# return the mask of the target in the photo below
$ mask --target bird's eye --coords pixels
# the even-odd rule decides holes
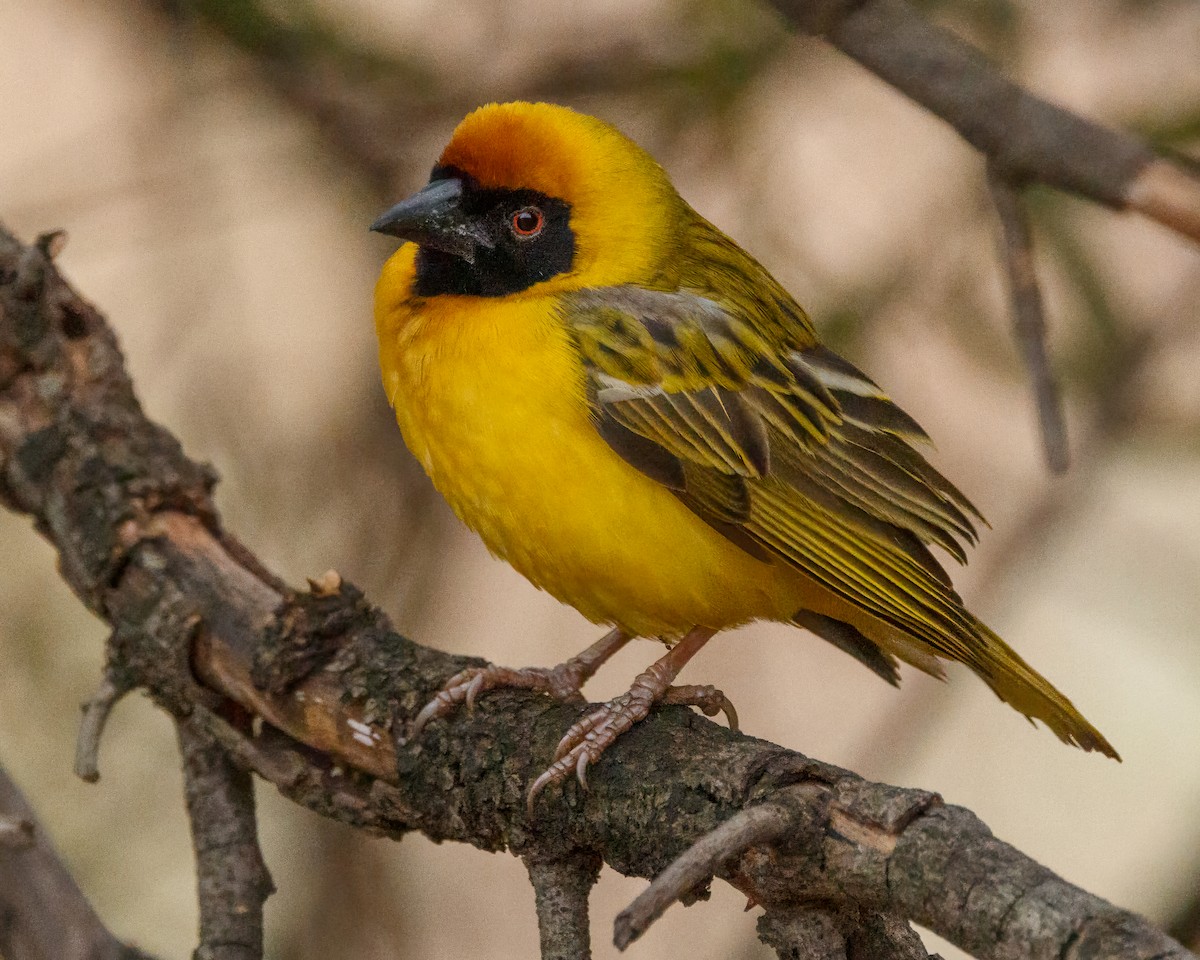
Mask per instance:
[[[541,208],[531,206],[522,208],[512,214],[510,222],[513,233],[519,238],[527,239],[535,237],[540,234],[544,226],[545,218]]]

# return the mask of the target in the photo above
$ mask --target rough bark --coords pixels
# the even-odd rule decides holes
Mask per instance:
[[[196,859],[200,913],[199,946],[193,960],[259,960],[263,954],[263,904],[274,888],[258,846],[254,791],[251,773],[237,765],[215,737],[194,717],[179,722],[177,727],[184,772],[184,788]]]

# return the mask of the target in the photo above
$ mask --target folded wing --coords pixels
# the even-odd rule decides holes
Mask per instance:
[[[966,610],[929,546],[936,544],[962,563],[981,516],[969,500],[927,462],[915,445],[929,442],[925,432],[859,369],[816,342],[807,319],[794,304],[776,303],[769,321],[695,292],[614,287],[581,291],[564,299],[564,312],[586,361],[594,423],[613,450],[641,472],[670,488],[690,509],[737,545],[760,558],[789,563],[834,594],[892,629],[866,638],[846,624],[797,612],[799,621],[851,653],[887,679],[894,679],[894,655],[936,673],[936,657],[965,662],[1002,697],[1027,715],[1044,720],[1062,739],[1109,753],[1111,748],[1062,696]],[[906,642],[890,643],[895,630]],[[791,323],[780,311],[795,310]]]

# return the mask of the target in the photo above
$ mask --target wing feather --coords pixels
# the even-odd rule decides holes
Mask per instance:
[[[1117,756],[1105,739],[1046,681],[965,608],[927,545],[938,545],[962,562],[963,545],[976,541],[974,521],[985,522],[977,509],[912,446],[929,440],[922,428],[855,366],[817,343],[804,312],[769,275],[699,217],[684,255],[682,277],[722,296],[683,289],[665,292],[629,286],[586,290],[562,296],[562,312],[584,359],[597,431],[620,457],[665,486],[710,526],[756,558],[787,562],[866,617],[854,625],[797,610],[796,622],[805,623],[891,681],[895,656],[939,676],[938,656],[966,663],[1000,696],[1028,716],[1044,720],[1061,739]]]
[[[619,453],[648,475],[666,482],[693,511],[741,546],[755,545],[788,562],[844,600],[920,642],[936,655],[969,661],[973,619],[964,609],[945,572],[925,545],[937,545],[963,561],[962,541],[974,542],[973,506],[909,444],[928,440],[923,430],[853,364],[800,336],[790,343],[771,343],[769,327],[726,310],[713,299],[694,294],[621,287],[571,294],[564,310],[578,336],[592,381],[597,427]],[[923,654],[907,658],[929,668]]]

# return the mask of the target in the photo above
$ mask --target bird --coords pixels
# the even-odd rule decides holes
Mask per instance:
[[[553,668],[474,667],[448,679],[412,723],[411,735],[488,690],[520,686],[581,703],[580,688],[610,656],[635,637],[661,641],[668,649],[619,696],[586,712],[565,733],[550,765],[526,791],[530,812],[539,791],[574,774],[586,789],[588,767],[659,702],[693,704],[709,715],[737,715],[719,688],[673,684],[682,667],[718,632],[756,620],[795,624],[832,643],[895,686],[901,661],[940,678],[943,660],[964,663],[1003,700],[1071,745],[1120,759],[1108,741],[1063,695],[965,607],[933,548],[964,564],[983,516],[926,458],[927,433],[860,369],[822,344],[808,313],[761,264],[685,202],[653,156],[607,122],[553,103],[512,102],[483,105],[459,122],[423,189],[384,212],[370,229],[405,241],[385,263],[375,289],[374,312],[383,385],[407,446],[459,518],[530,582],[610,631],[585,651]]]

